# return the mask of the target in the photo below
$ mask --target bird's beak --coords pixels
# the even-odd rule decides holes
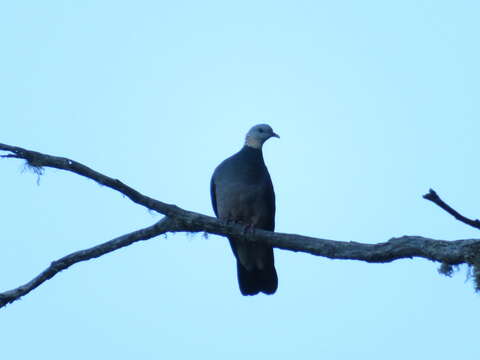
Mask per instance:
[[[273,134],[270,136],[274,137],[279,138],[281,137],[277,134],[273,132],[272,133]]]

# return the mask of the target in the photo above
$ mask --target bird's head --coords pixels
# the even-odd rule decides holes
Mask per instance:
[[[269,125],[265,124],[260,124],[252,127],[247,133],[245,141],[245,145],[257,149],[261,149],[265,141],[272,137],[279,138],[279,134],[278,136]]]

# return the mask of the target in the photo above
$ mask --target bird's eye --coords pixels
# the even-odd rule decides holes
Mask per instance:
[[[261,133],[262,133],[265,131],[261,128],[257,130]]]

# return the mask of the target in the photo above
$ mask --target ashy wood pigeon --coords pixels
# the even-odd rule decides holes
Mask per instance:
[[[245,144],[241,150],[225,160],[215,169],[211,181],[211,198],[214,211],[218,218],[230,222],[234,222],[245,225],[246,229],[255,228],[274,231],[275,223],[275,195],[271,179],[263,158],[262,147],[265,141],[272,137],[279,137],[268,124],[260,124],[251,128],[246,135]],[[237,261],[237,273],[240,290],[243,295],[255,295],[261,292],[268,294],[274,294],[279,283],[274,265],[273,247],[267,245],[245,241],[234,237],[229,237],[230,244]]]

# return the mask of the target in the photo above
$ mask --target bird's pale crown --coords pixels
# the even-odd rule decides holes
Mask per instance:
[[[272,137],[280,138],[279,137],[268,124],[260,124],[252,127],[247,133],[245,141],[245,145],[257,149],[261,149],[265,141]]]

